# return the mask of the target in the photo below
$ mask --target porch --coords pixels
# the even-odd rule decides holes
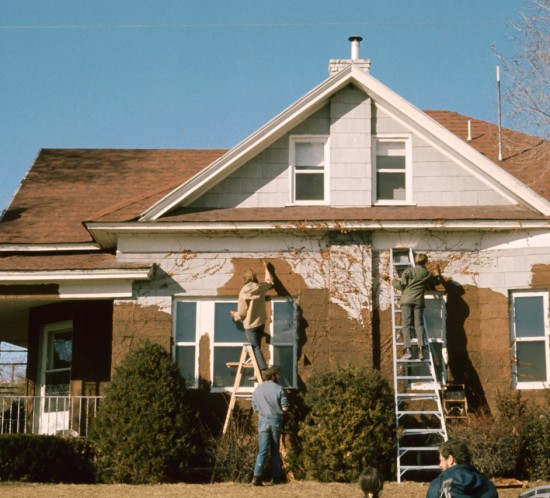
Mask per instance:
[[[46,434],[64,436],[87,436],[90,425],[96,415],[102,397],[98,396],[35,396],[13,395],[0,395],[0,410],[1,416],[0,434]]]

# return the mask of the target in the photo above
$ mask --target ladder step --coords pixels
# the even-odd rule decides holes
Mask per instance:
[[[422,380],[426,380],[433,381],[433,377],[431,376],[397,376],[397,379],[400,380],[418,380],[418,381]]]
[[[405,465],[407,466],[401,465],[400,467],[401,471],[416,470],[420,471],[424,470],[428,471],[429,470],[441,470],[439,466],[440,465]]]
[[[399,401],[414,401],[431,400],[438,401],[438,394],[436,393],[431,394],[427,393],[397,393],[396,395]]]
[[[404,410],[400,411],[396,411],[398,416],[407,415],[433,415],[440,416],[440,412],[439,411],[431,410]]]
[[[239,366],[239,362],[227,362],[226,365],[228,367],[237,367]],[[245,368],[254,368],[254,365],[251,363],[245,363],[240,367]]]
[[[404,429],[402,435],[402,436],[415,435],[437,434],[439,434],[443,436],[443,429],[441,428],[416,428],[412,429]]]
[[[408,451],[439,451],[439,448],[436,446],[416,447],[401,447],[403,446],[399,447],[399,451],[400,453],[404,453]]]

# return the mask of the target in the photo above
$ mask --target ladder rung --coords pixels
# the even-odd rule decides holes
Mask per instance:
[[[437,446],[415,447],[406,447],[400,446],[398,451],[403,453],[403,454],[408,451],[439,451],[439,449]]]
[[[402,411],[398,411],[397,414],[398,416],[407,415],[433,415],[440,416],[440,412],[439,411],[427,410],[429,411],[421,410],[404,410]]]
[[[239,362],[227,362],[226,365],[228,367],[237,367],[239,366]],[[254,366],[253,364],[243,363],[242,368],[254,368]]]
[[[402,434],[403,436],[407,435],[414,435],[435,434],[439,434],[443,435],[443,429],[441,428],[415,428],[413,429],[404,429]]]
[[[433,381],[433,377],[431,376],[397,376],[397,379],[400,380],[428,380]]]

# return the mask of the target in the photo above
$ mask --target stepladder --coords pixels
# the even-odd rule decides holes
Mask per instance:
[[[424,319],[424,354],[419,354],[418,338],[411,339],[414,352],[410,356],[404,354],[403,324],[399,290],[392,286],[391,291],[395,408],[396,425],[398,430],[397,453],[397,478],[399,483],[407,473],[424,473],[428,471],[435,472],[439,470],[438,461],[438,448],[440,443],[447,439],[447,433],[440,391],[441,373],[436,372],[434,354],[428,335],[428,325]],[[400,278],[405,269],[414,267],[414,253],[410,248],[391,249],[390,256],[390,271],[393,279]],[[438,325],[444,327],[444,320],[441,320]],[[438,335],[438,331],[431,331],[432,334]]]
[[[249,387],[243,387],[242,383],[244,375],[255,378],[255,382],[259,384],[263,382],[260,370],[254,354],[253,348],[250,343],[244,343],[242,349],[240,357],[238,362],[229,362],[226,364],[228,368],[236,368],[235,380],[229,403],[227,412],[223,428],[223,434],[226,433],[232,418],[233,412],[235,408],[237,400],[252,400],[252,393]]]

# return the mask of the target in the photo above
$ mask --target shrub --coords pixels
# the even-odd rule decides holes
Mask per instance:
[[[145,483],[172,482],[182,479],[195,452],[196,422],[185,401],[185,385],[177,367],[168,352],[159,345],[147,341],[138,348],[131,351],[115,372],[105,398],[102,402],[92,428],[90,436],[97,446],[97,457],[96,462],[98,477],[105,482],[118,482],[138,484]]]
[[[362,469],[367,466],[376,466],[389,476],[395,453],[396,442],[393,392],[388,384],[377,371],[368,373],[356,368],[342,368],[314,376],[310,379],[304,400],[308,412],[305,419],[300,425],[299,435],[302,440],[302,463],[307,477],[326,482],[355,482]]]
[[[523,420],[522,429],[522,466],[527,478],[531,480],[550,480],[550,389],[546,389],[545,403],[541,406],[532,404],[528,407],[526,415]]]
[[[94,483],[93,454],[91,446],[86,440],[79,438],[61,438],[56,436],[16,434],[0,436],[0,481],[7,481],[46,482],[53,483]]]
[[[227,431],[224,435],[216,437],[212,436],[208,439],[207,446],[211,454],[211,458],[214,463],[213,480],[219,482],[250,482],[253,472],[253,468],[258,448],[257,439],[257,430],[251,419],[250,415],[236,409]]]

